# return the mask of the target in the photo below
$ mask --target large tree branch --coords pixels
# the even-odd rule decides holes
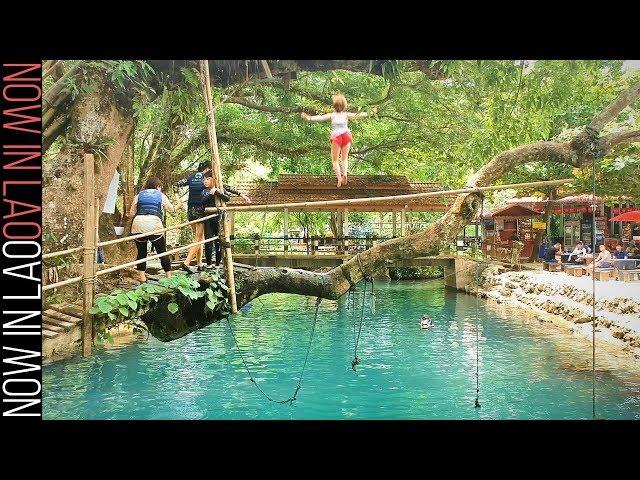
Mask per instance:
[[[402,259],[436,254],[445,249],[456,237],[461,229],[475,216],[483,198],[477,193],[459,195],[450,209],[438,220],[424,231],[405,237],[389,240],[355,256],[341,266],[323,274],[291,269],[262,268],[240,273],[242,288],[238,290],[238,303],[241,305],[262,294],[274,292],[297,293],[335,299],[341,296],[354,284],[386,264]],[[580,149],[572,142],[540,142],[515,148],[496,155],[469,180],[469,186],[485,186],[496,182],[506,173],[521,165],[541,161],[579,166],[591,158],[590,152]],[[636,85],[628,91],[623,93],[605,110],[610,119],[638,97]],[[614,134],[598,139],[599,147],[606,153],[613,145],[638,138],[638,131]],[[596,125],[604,119],[604,115],[598,114]]]
[[[639,82],[630,88],[624,91],[609,105],[601,112],[593,118],[588,127],[597,132],[600,132],[604,126],[615,118],[622,110],[636,101],[640,96],[640,82]]]
[[[608,135],[600,138],[600,140],[602,147],[605,151],[610,151],[614,147],[623,145],[631,143],[640,142],[640,130],[630,130],[613,133]]]
[[[426,229],[415,234],[386,241],[356,255],[343,264],[325,273],[317,273],[294,269],[280,268],[265,268],[239,269],[235,274],[238,305],[242,305],[261,295],[278,292],[315,296],[335,300],[348,291],[352,286],[381,268],[398,260],[438,254],[445,249],[455,239],[462,228],[474,218],[483,202],[483,196],[479,192],[458,195],[450,209],[439,219]],[[602,157],[612,147],[638,138],[638,131],[616,133],[600,138],[597,134],[604,125],[638,97],[637,85],[622,94],[601,113],[597,115],[585,131],[569,142],[557,142],[543,141],[510,149],[495,156],[472,177],[468,183],[472,187],[489,185],[499,180],[508,172],[519,166],[532,162],[545,162],[581,166]],[[191,331],[201,327],[188,327]]]

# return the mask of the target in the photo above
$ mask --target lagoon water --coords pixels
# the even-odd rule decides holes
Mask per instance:
[[[375,283],[375,303],[367,293],[358,354],[361,362],[355,373],[350,366],[354,351],[354,319],[359,322],[363,296],[361,284],[355,296],[355,313],[345,296],[337,302],[323,300],[302,386],[293,405],[268,402],[249,379],[226,322],[218,323],[167,344],[153,338],[99,350],[90,358],[79,357],[46,365],[43,372],[43,419],[590,419],[592,414],[591,344],[586,340],[569,335],[514,310],[506,309],[461,293],[445,290],[441,281],[417,282]],[[293,394],[306,353],[315,307],[315,298],[276,294],[255,300],[247,311],[230,320],[245,358],[261,389],[277,400],[289,398]],[[596,415],[608,419],[640,419],[640,377],[635,369],[621,369],[598,349],[596,368]],[[476,353],[478,358],[481,409],[474,408],[476,381]],[[422,331],[418,322],[425,313],[433,319],[435,326]],[[476,347],[476,320],[478,327],[478,351]]]

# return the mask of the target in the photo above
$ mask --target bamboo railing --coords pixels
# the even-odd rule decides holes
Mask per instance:
[[[83,270],[82,275],[42,286],[42,292],[83,282],[83,315],[82,332],[83,344],[82,350],[84,356],[90,355],[93,341],[93,321],[88,309],[93,305],[95,284],[97,277],[180,252],[201,245],[218,240],[218,235],[201,241],[196,241],[155,255],[96,271],[96,255],[98,247],[116,244],[166,232],[178,229],[207,220],[216,216],[219,212],[194,220],[140,234],[136,234],[108,241],[98,242],[97,230],[98,226],[99,205],[95,197],[94,176],[94,164],[95,160],[93,154],[84,154],[84,165],[85,202],[86,206],[85,217],[84,245],[59,251],[49,252],[43,255],[43,260],[76,253],[83,252]]]
[[[322,207],[341,207],[371,204],[387,201],[391,199],[411,201],[430,197],[456,194],[473,193],[511,189],[522,187],[535,187],[567,184],[576,180],[571,179],[563,179],[559,180],[552,180],[514,184],[497,185],[482,187],[474,187],[452,190],[445,190],[412,194],[390,196],[335,200],[307,202],[284,203],[278,204],[265,204],[209,207],[205,209],[208,213],[217,209],[231,211],[266,211],[273,210],[294,209],[298,208],[303,209],[310,209]]]

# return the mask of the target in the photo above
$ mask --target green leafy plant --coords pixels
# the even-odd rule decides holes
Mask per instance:
[[[186,301],[190,302],[206,296],[205,309],[222,317],[230,313],[227,295],[228,288],[224,280],[217,271],[212,271],[201,276],[202,283],[197,279],[184,274],[176,274],[170,277],[161,279],[157,285],[151,284],[142,284],[130,291],[116,290],[110,294],[97,297],[89,312],[103,321],[97,333],[98,338],[112,343],[112,339],[107,330],[118,324],[132,324],[135,330],[146,329],[134,320],[147,312],[151,307],[162,299],[170,299],[166,309],[172,314],[177,313],[180,307],[180,302]]]

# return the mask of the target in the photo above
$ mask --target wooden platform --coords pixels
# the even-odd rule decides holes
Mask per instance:
[[[75,304],[65,304],[61,305],[54,305],[50,308],[44,311],[42,315],[42,331],[44,339],[57,337],[60,333],[68,332],[76,326],[82,324],[82,307]]]

